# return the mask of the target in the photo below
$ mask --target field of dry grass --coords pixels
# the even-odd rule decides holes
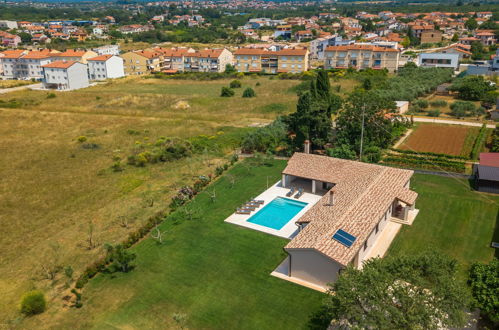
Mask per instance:
[[[0,89],[17,87],[22,86],[34,84],[32,81],[14,80],[0,80]]]
[[[243,79],[243,87],[252,85],[258,96],[252,99],[241,99],[242,89],[238,89],[234,98],[220,98],[220,88],[228,84],[228,80],[208,82],[128,78],[72,92],[56,92],[56,98],[47,98],[48,91],[19,91],[0,96],[4,100],[19,99],[25,104],[22,108],[0,109],[0,153],[0,221],[3,225],[0,247],[0,328],[14,326],[20,317],[17,304],[23,292],[35,288],[44,289],[51,303],[47,314],[55,314],[60,306],[60,298],[66,287],[62,270],[52,281],[48,279],[42,268],[55,262],[65,267],[71,266],[76,274],[99,254],[103,243],[120,241],[149,216],[167,206],[169,197],[183,184],[193,181],[195,176],[212,172],[221,159],[214,155],[204,155],[182,160],[139,168],[127,166],[124,172],[115,173],[110,170],[113,156],[127,157],[136,141],[154,140],[161,136],[187,137],[202,134],[214,134],[225,126],[241,127],[271,121],[277,114],[292,111],[297,96],[287,90],[299,82],[251,78]],[[97,144],[96,149],[84,149],[76,139],[80,136],[87,136],[87,142]],[[87,241],[90,229],[99,248],[89,250]],[[125,229],[120,223],[124,217],[131,225]],[[141,134],[131,135],[129,129]]]

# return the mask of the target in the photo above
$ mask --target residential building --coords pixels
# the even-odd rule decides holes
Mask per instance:
[[[290,187],[298,187],[305,191],[310,205],[289,222],[292,228],[289,243],[284,247],[287,257],[271,275],[324,291],[328,284],[336,281],[342,270],[349,266],[361,269],[365,261],[375,257],[382,257],[385,253],[402,225],[411,225],[419,212],[415,207],[418,194],[410,189],[410,181],[414,171],[306,153],[295,153],[290,159],[286,167],[282,172],[282,180],[271,190],[286,194]]]
[[[98,55],[96,52],[89,50],[82,50],[68,49],[66,51],[54,54],[52,54],[53,60],[56,61],[62,60],[63,61],[77,61],[86,64],[88,59],[94,57]]]
[[[161,71],[166,73],[187,72],[224,72],[227,64],[233,64],[233,54],[226,49],[204,49],[197,51],[191,48],[162,48],[158,47],[153,49],[154,51],[162,53],[163,57],[161,67]]]
[[[114,55],[118,56],[120,53],[120,49],[119,45],[106,45],[92,49],[96,54],[101,55]]]
[[[301,31],[297,31],[294,36],[296,41],[301,42],[302,42],[303,40],[312,39],[314,36],[311,30],[305,30]]]
[[[152,30],[155,28],[151,25],[145,25],[134,24],[130,25],[126,25],[119,28],[119,31],[124,34],[129,34],[145,32],[151,30]]]
[[[347,68],[351,67],[357,69],[364,69],[368,68],[377,69],[386,69],[390,72],[394,72],[397,71],[399,65],[400,51],[394,48],[383,47],[375,45],[357,44],[350,44],[352,45],[340,46],[331,46],[326,48],[325,55],[325,69],[336,68]]]
[[[479,160],[479,164],[474,164],[473,171],[475,177],[476,189],[481,192],[494,193],[499,194],[499,153],[480,153]]]
[[[132,51],[122,54],[122,57],[124,61],[125,71],[125,75],[141,75],[146,74],[152,72],[160,72],[163,68],[163,52],[153,51],[141,50],[139,51]]]
[[[459,61],[470,58],[472,54],[471,51],[471,46],[467,45],[457,44],[453,44],[443,49],[439,49],[437,52],[443,53],[454,54],[458,54],[459,56]]]
[[[422,67],[434,67],[451,68],[456,71],[459,67],[459,54],[443,53],[420,53],[418,56],[418,65]]]
[[[90,80],[103,80],[113,78],[119,78],[125,76],[124,67],[124,61],[121,57],[114,55],[102,55],[88,59],[88,72]]]
[[[58,51],[48,50],[50,49],[42,49],[44,50],[37,51],[17,50],[5,51],[0,59],[0,65],[2,68],[4,79],[30,79],[41,80],[43,77],[42,66],[51,62],[52,60],[52,55]]]
[[[27,51],[23,50],[16,49],[14,50],[8,50],[1,52],[0,53],[0,76],[1,76],[5,79],[13,79],[13,72],[15,68],[15,62],[16,62],[18,57],[19,57],[23,54],[27,53]],[[8,71],[4,73],[4,69]]]
[[[2,20],[0,20],[0,28],[15,29],[19,28],[18,27],[18,25],[16,21]]]
[[[477,30],[474,36],[485,46],[487,46],[494,45],[496,42],[496,37],[494,31],[495,30]]]
[[[442,41],[442,37],[443,33],[441,31],[437,30],[424,30],[426,31],[422,31],[420,37],[420,41],[422,44],[427,43],[437,43]]]
[[[310,50],[311,58],[321,60],[323,60],[325,55],[325,51],[328,46],[348,45],[352,44],[356,41],[352,40],[343,40],[341,36],[336,35],[329,36],[318,38],[310,42]]]
[[[303,72],[309,70],[309,53],[308,49],[289,48],[276,51],[270,51],[266,49],[256,48],[239,48],[234,52],[236,69],[240,72],[255,72],[278,73],[284,72],[297,73]]]
[[[0,30],[0,45],[4,47],[8,47],[15,48],[21,43],[21,38],[17,35],[16,35],[3,31]]]
[[[274,38],[290,39],[292,34],[292,29],[291,25],[279,25],[281,26],[277,26],[275,31],[274,32]]]
[[[44,88],[60,90],[71,90],[88,87],[89,85],[88,72],[87,65],[76,61],[70,61],[60,60],[44,65],[43,68],[44,75],[43,84]]]

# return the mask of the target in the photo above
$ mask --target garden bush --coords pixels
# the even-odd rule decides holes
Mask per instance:
[[[234,80],[230,82],[229,87],[232,88],[241,88],[242,84],[241,85],[241,81],[237,80]]]
[[[230,97],[234,96],[235,93],[233,89],[224,86],[221,90],[221,97]]]
[[[251,88],[250,87],[246,88],[243,92],[242,97],[245,98],[251,98],[256,96],[256,94],[254,90]]]
[[[483,148],[485,141],[487,133],[487,129],[486,124],[483,124],[480,130],[478,135],[475,140],[470,156],[471,159],[478,159],[479,154]]]
[[[439,117],[440,115],[440,109],[433,109],[428,111],[428,116],[433,117]]]
[[[430,104],[433,107],[443,107],[447,106],[447,101],[443,100],[433,100],[435,101],[431,101]]]
[[[243,139],[241,146],[241,150],[246,153],[260,152],[264,152],[270,151],[274,153],[278,153],[281,147],[285,149],[288,132],[288,127],[280,117],[267,126],[258,128],[248,133]]]
[[[28,292],[24,294],[21,300],[21,312],[26,315],[32,315],[39,314],[45,311],[46,307],[46,300],[44,295],[42,291],[37,290],[33,290]]]
[[[429,104],[429,102],[427,100],[423,99],[419,99],[415,101],[414,100],[413,105],[415,105],[421,108],[421,109],[425,109],[428,108]]]

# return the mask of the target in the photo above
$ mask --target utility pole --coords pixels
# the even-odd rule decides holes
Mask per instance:
[[[363,145],[364,128],[365,112],[365,105],[363,105],[362,108],[362,118],[361,135],[360,148],[359,157],[359,161],[362,161]]]

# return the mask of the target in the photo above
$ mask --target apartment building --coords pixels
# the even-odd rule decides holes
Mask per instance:
[[[124,69],[126,75],[141,75],[146,74],[152,72],[160,72],[163,68],[163,60],[164,56],[162,52],[156,51],[141,50],[139,51],[131,51],[123,54],[122,57],[124,61]]]
[[[224,72],[227,64],[233,64],[233,54],[226,49],[205,49],[196,51],[192,48],[162,48],[158,47],[153,49],[155,51],[163,54],[162,66],[162,71],[167,73],[184,72]]]
[[[101,55],[96,57],[88,59],[88,74],[90,80],[103,80],[113,78],[119,78],[125,76],[124,67],[124,61],[121,57],[113,55]]]
[[[418,55],[418,65],[422,67],[434,67],[451,68],[455,70],[459,69],[459,54],[445,53],[422,53]]]
[[[92,49],[93,51],[99,55],[114,55],[118,56],[120,53],[120,49],[119,45],[106,45]]]
[[[347,68],[351,67],[357,69],[364,69],[368,68],[377,69],[386,69],[390,72],[394,72],[398,69],[400,54],[399,50],[395,48],[391,48],[374,45],[367,45],[351,44],[353,45],[339,46],[331,46],[326,48],[325,55],[326,53],[325,66],[326,69],[335,68]]]
[[[76,61],[68,61],[60,60],[42,66],[44,74],[43,84],[44,88],[60,90],[72,90],[87,87],[89,86],[89,82],[87,69],[87,65]]]
[[[81,50],[69,49],[63,52],[57,53],[50,55],[53,57],[53,61],[73,61],[80,62],[84,64],[86,64],[88,59],[99,55],[95,52],[90,50]]]
[[[58,52],[48,49],[44,49],[39,51],[9,51],[3,52],[4,56],[0,57],[0,65],[2,68],[4,79],[30,79],[41,80],[43,77],[43,71],[42,66],[51,62],[52,62],[52,56]]]
[[[10,47],[15,48],[21,43],[21,39],[19,36],[3,31],[0,30],[0,45],[6,47]]]
[[[278,51],[270,51],[265,49],[249,48],[240,48],[234,52],[235,58],[235,67],[240,72],[255,72],[278,73],[288,72],[293,73],[300,73],[308,70],[309,66],[309,53],[308,49],[302,49],[292,48],[282,49]]]

